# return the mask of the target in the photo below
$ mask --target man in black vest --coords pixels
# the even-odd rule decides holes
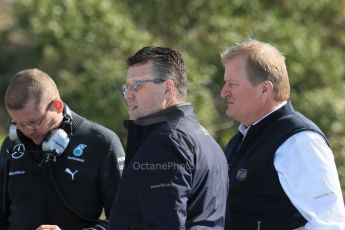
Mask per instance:
[[[229,166],[229,175],[230,185],[227,208],[227,222],[226,229],[237,230],[272,230],[295,229],[345,229],[345,208],[334,158],[327,139],[319,128],[311,121],[293,109],[289,100],[290,92],[289,80],[284,57],[276,48],[269,44],[254,40],[248,40],[225,51],[221,57],[225,68],[224,79],[225,83],[220,95],[227,100],[226,115],[240,122],[239,131],[229,142],[225,150]]]

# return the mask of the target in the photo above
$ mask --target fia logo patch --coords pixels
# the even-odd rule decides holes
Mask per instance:
[[[79,144],[73,151],[73,155],[77,157],[79,157],[83,154],[83,150],[88,146],[84,144]]]
[[[248,171],[247,173],[247,169],[244,169],[242,168],[238,170],[236,174],[236,178],[238,181],[242,181],[246,179]]]

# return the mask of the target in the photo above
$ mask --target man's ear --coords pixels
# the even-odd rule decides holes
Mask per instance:
[[[175,91],[175,87],[174,82],[170,79],[169,78],[166,82],[165,87],[165,94],[169,96],[173,95]]]
[[[261,92],[262,93],[271,93],[273,90],[273,83],[270,81],[265,81],[262,83]]]
[[[56,110],[60,113],[62,112],[64,107],[64,102],[63,104],[62,100],[58,99],[54,99],[53,102],[53,104]]]

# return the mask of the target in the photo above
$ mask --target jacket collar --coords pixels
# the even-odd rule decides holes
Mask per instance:
[[[144,117],[139,118],[135,120],[126,120],[125,119],[124,124],[127,129],[131,123],[132,124],[140,126],[148,126],[160,123],[165,122],[174,118],[183,116],[192,112],[192,105],[189,103],[180,103],[182,104],[177,104],[170,107],[166,109],[149,115]]]

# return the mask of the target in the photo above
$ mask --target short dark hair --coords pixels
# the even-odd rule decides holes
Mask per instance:
[[[176,51],[172,49],[163,47],[156,47],[148,46],[140,49],[133,55],[127,59],[127,63],[128,67],[138,64],[144,64],[150,61],[154,62],[153,63],[153,71],[155,75],[154,77],[160,79],[171,79],[174,83],[177,90],[178,97],[185,99],[187,96],[187,76],[186,67],[181,55]]]

